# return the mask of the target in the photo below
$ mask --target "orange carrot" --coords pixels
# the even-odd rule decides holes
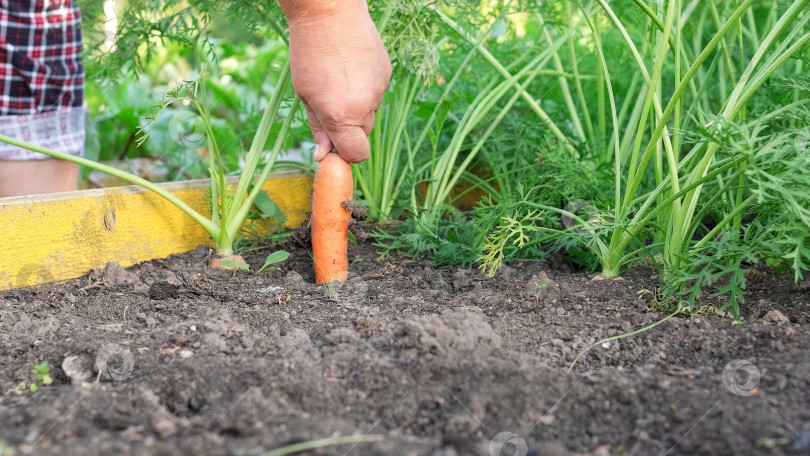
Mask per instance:
[[[316,278],[316,283],[325,283],[335,281],[346,281],[348,272],[348,258],[347,253],[348,231],[351,215],[342,204],[345,200],[352,200],[353,190],[352,174],[350,165],[336,153],[329,153],[320,162],[314,178],[312,202],[313,206],[311,227],[312,233],[312,246]]]

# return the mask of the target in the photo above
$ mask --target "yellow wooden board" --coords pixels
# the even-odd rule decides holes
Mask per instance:
[[[0,216],[4,229],[0,239],[0,290],[37,285],[79,277],[96,268],[102,268],[110,261],[126,266],[191,250],[202,244],[212,245],[206,232],[187,215],[159,196],[136,186],[0,199]],[[262,186],[287,216],[286,227],[295,228],[303,223],[310,208],[311,177],[293,173],[275,173]],[[161,185],[201,213],[210,214],[210,206],[206,194],[209,187],[209,180],[195,180]]]

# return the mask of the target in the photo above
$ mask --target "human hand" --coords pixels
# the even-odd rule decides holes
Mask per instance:
[[[368,137],[373,127],[375,112],[379,107],[391,76],[391,63],[378,32],[369,15],[366,0],[280,0],[288,20],[290,39],[290,61],[293,86],[306,109],[316,146],[314,159],[319,162],[334,147],[347,162],[356,163],[367,159],[370,153]]]

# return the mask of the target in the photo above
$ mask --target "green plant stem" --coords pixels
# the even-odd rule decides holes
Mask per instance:
[[[253,180],[255,171],[257,167],[273,124],[278,113],[284,93],[286,90],[290,80],[290,67],[289,62],[284,66],[275,91],[264,111],[256,133],[253,139],[236,189],[234,193],[237,206],[246,193],[249,185]],[[231,227],[235,219],[233,217],[241,213],[241,211],[227,211],[227,214],[223,214],[223,226]],[[242,220],[236,222],[241,226]]]
[[[641,157],[638,169],[644,171],[659,140],[666,129],[666,123],[678,105],[678,100],[682,97],[687,86],[700,67],[720,41],[723,36],[729,31],[736,21],[752,4],[754,0],[747,0],[740,5],[697,57],[683,77],[659,119],[655,129],[652,133],[648,145]],[[603,274],[618,274],[618,269],[616,265],[623,255],[624,248],[635,233],[624,233],[622,229],[615,229],[610,242],[609,264],[605,266]],[[628,213],[630,208],[629,203],[634,199],[644,173],[638,171],[629,180],[628,187],[625,193],[625,200],[621,203],[622,209],[619,213],[624,214]],[[671,234],[670,239],[683,239],[678,232]],[[682,204],[686,209],[687,220],[690,208],[686,201]],[[677,223],[672,226],[677,229],[685,228],[683,223]],[[685,214],[681,210],[676,214],[678,219],[683,219]],[[631,167],[631,171],[636,167]],[[688,193],[685,198],[689,197]]]
[[[478,51],[504,78],[508,79],[512,76],[500,62],[484,47],[472,37],[463,30],[457,23],[440,11],[433,5],[428,5],[428,9],[432,11],[444,22],[471,44],[475,46]],[[514,87],[528,104],[533,111],[545,122],[552,133],[571,153],[577,154],[570,140],[565,136],[557,125],[540,106],[538,102],[525,91],[525,89],[515,82]]]
[[[678,99],[683,96],[685,89],[689,82],[695,75],[700,67],[719,43],[720,39],[730,30],[739,16],[743,14],[746,9],[751,6],[754,0],[745,0],[737,9],[718,32],[714,35],[703,51],[699,54],[682,79],[681,82],[673,94],[659,119],[658,124],[653,132],[648,144],[647,148],[642,155],[642,161],[638,168],[645,169],[647,162],[651,156],[652,150],[666,128],[666,124],[677,106]],[[642,174],[637,172],[629,185],[624,204],[626,204],[628,198],[635,194],[641,182]]]
[[[300,452],[310,450],[331,446],[355,443],[383,441],[384,436],[380,435],[364,435],[362,436],[347,436],[327,438],[309,441],[286,446],[281,448],[264,453],[260,456],[283,456]]]
[[[604,53],[601,42],[601,38],[595,24],[591,20],[585,8],[580,4],[581,9],[586,19],[588,25],[592,30],[600,63],[600,74],[603,75],[607,86],[610,103],[613,127],[613,138],[615,181],[614,186],[616,202],[620,200],[621,194],[621,153],[619,141],[619,126],[618,117],[614,95],[606,59]],[[604,109],[603,104],[603,98],[600,94],[600,106],[599,110],[600,114],[600,133],[603,139],[605,138],[603,113]],[[603,87],[600,80],[600,92]],[[618,204],[616,207],[618,212]]]
[[[403,163],[402,153],[407,143],[408,114],[423,84],[424,79],[401,68],[396,74],[391,90],[387,93],[375,119],[375,127],[370,137],[371,146],[371,155],[364,163],[353,165],[354,175],[364,197],[369,203],[369,220],[380,222],[390,220],[397,193],[400,189],[398,181],[401,174],[400,167]]]
[[[455,184],[495,129],[514,104],[525,92],[524,88],[528,86],[551,57],[574,32],[572,27],[528,63],[518,72],[503,81],[494,80],[478,95],[464,115],[447,147],[440,156],[432,160],[428,164],[435,179],[429,183],[423,202],[423,209],[419,210],[414,203],[413,207],[414,213],[418,213],[423,226],[432,225],[439,220],[447,197]],[[507,102],[477,141],[458,167],[454,168],[467,136],[487,115],[501,98],[512,88],[516,88],[515,93]]]
[[[674,72],[674,85],[676,88],[680,81],[682,70],[681,66],[682,38],[681,16],[682,7],[681,0],[677,0],[675,8],[676,12],[676,20],[674,30],[674,47],[672,47],[675,59]],[[684,100],[681,98],[677,107],[674,113],[673,129],[676,133],[672,139],[673,143],[672,150],[676,161],[680,157],[680,149],[681,135],[677,133],[681,131]]]
[[[698,214],[694,216],[691,224],[686,231],[686,232],[691,240],[703,217],[714,203],[723,196],[728,189],[733,185],[734,179],[742,176],[744,169],[741,168],[733,175],[727,181],[704,205],[704,206]]]
[[[417,138],[414,142],[406,146],[407,150],[406,158],[407,164],[407,171],[400,174],[396,184],[397,189],[401,186],[407,176],[416,174],[416,166],[414,161],[417,151],[421,149],[423,143],[433,128],[440,129],[441,125],[437,124],[437,120],[439,113],[439,109],[434,109],[424,127]],[[466,55],[456,71],[447,83],[437,103],[438,108],[452,95],[454,87],[470,61],[476,53],[475,46]],[[418,207],[416,193],[416,185],[412,185],[410,189],[410,209],[414,214],[418,213]],[[478,43],[479,45],[483,41],[494,26],[494,24],[480,36]],[[405,141],[409,137],[405,134]],[[435,153],[435,144],[434,146],[434,155]]]
[[[255,179],[255,184],[245,200],[241,204],[237,212],[232,216],[228,231],[233,241],[239,229],[244,222],[257,197],[262,190],[262,184],[266,179],[273,166],[283,144],[290,127],[301,104],[300,100],[296,97],[280,130],[270,156],[258,178]],[[255,176],[251,175],[247,178],[253,180]],[[241,178],[245,178],[244,173]]]
[[[624,265],[628,263],[637,256],[640,252],[645,252],[649,254],[650,249],[659,247],[663,247],[665,243],[663,242],[658,242],[643,246],[627,254],[621,259],[620,264]]]
[[[783,20],[789,21],[788,17],[795,16],[799,12],[790,10],[783,16],[775,27],[763,41],[763,46],[756,53],[732,94],[727,106],[722,115],[726,119],[733,118],[756,89],[782,64],[792,55],[802,49],[810,40],[810,31],[794,42],[791,35],[785,42],[794,43],[786,51],[782,52],[777,51],[770,59],[763,69],[755,75],[747,89],[740,88],[748,79],[758,61],[757,56],[761,59],[770,45],[787,25],[787,23],[779,25]],[[707,152],[692,172],[690,178],[694,179],[704,175],[718,147],[718,143],[713,143],[708,146]],[[686,216],[680,221],[680,225],[686,225],[690,222],[697,203],[700,187],[684,196],[684,205],[687,209]],[[810,0],[793,3],[792,8],[800,4],[804,7]]]
[[[608,16],[621,35],[623,39],[628,46],[637,64],[647,86],[646,97],[640,113],[638,113],[638,119],[644,120],[642,122],[634,123],[630,125],[637,125],[638,131],[636,138],[635,144],[628,168],[628,181],[633,181],[638,169],[642,170],[646,169],[646,162],[641,166],[637,168],[637,162],[638,152],[640,148],[645,126],[645,122],[648,117],[651,105],[655,110],[655,114],[659,119],[662,115],[660,104],[657,97],[655,97],[655,87],[653,81],[657,84],[661,77],[655,78],[650,76],[641,54],[638,50],[629,34],[619,18],[604,0],[598,0],[598,3]],[[672,153],[672,146],[670,142],[668,131],[665,128],[663,137],[669,154]],[[629,188],[625,194],[625,198],[629,198]],[[621,199],[617,199],[617,208]],[[650,100],[652,105],[648,104],[646,100]],[[631,130],[630,126],[627,131]]]
[[[585,132],[573,101],[571,90],[565,77],[559,76],[558,80],[563,98],[569,113],[575,131],[579,140],[584,142],[586,139]],[[541,14],[537,13],[536,16],[543,30],[543,34],[547,44],[552,44],[553,40],[547,28],[543,26],[544,22]],[[555,67],[559,73],[563,73],[563,68],[562,62],[557,52],[553,52],[552,56]]]
[[[578,65],[578,60],[576,55],[575,40],[573,39],[568,40],[569,52],[576,91],[580,105],[585,111],[584,117],[585,125],[589,141],[593,144],[595,144],[595,136],[593,124],[587,108],[588,105],[585,99],[582,83],[583,76],[580,75]],[[568,17],[572,17],[571,12],[571,2],[565,2]]]
[[[736,77],[734,65],[732,62],[732,58],[726,43],[725,37],[723,37],[720,42],[721,51],[724,58],[726,68],[728,68],[728,73],[731,83],[736,83],[737,78]],[[709,2],[712,18],[716,28],[720,29],[720,19],[716,4],[718,0],[710,0]]]
[[[604,343],[629,337],[636,335],[649,330],[663,323],[681,313],[683,312],[679,307],[676,311],[662,319],[649,325],[634,331],[610,337],[598,341],[588,347],[580,352],[571,363],[567,369],[567,373],[570,373],[577,362],[583,355],[595,347]]]
[[[605,265],[610,272],[617,275],[624,263],[622,261],[624,250],[634,237],[638,231],[642,228],[654,217],[661,211],[666,210],[668,205],[673,201],[687,194],[735,165],[735,163],[726,162],[723,166],[713,171],[697,181],[684,187],[678,192],[670,196],[645,215],[645,211],[649,209],[656,200],[658,194],[667,187],[667,180],[663,181],[656,189],[656,190],[648,196],[643,205],[628,226],[624,228],[624,235],[621,239],[621,243],[617,245],[611,244],[608,253],[605,255],[610,261]],[[617,256],[617,252],[623,255]]]
[[[435,164],[440,173],[438,182],[430,182],[425,198],[425,207],[430,211],[434,211],[440,208],[455,184],[471,161],[523,92],[522,87],[528,86],[537,75],[537,71],[551,58],[552,53],[556,51],[568,35],[562,37],[528,64],[519,72],[497,85],[496,89],[484,91],[472,105],[474,107],[466,112],[450,145]],[[484,117],[509,89],[516,86],[518,90],[502,109],[473,147],[455,173],[453,173],[453,167],[460,152],[464,139],[469,133]],[[525,75],[526,79],[521,85],[518,81]],[[432,213],[428,218],[435,219],[438,214]]]
[[[756,195],[750,195],[748,198],[736,206],[734,210],[731,212],[697,243],[696,242],[695,247],[698,248],[706,245],[707,242],[725,226],[732,222],[746,207],[756,200]]]
[[[219,147],[214,135],[207,112],[203,108],[198,101],[196,97],[192,98],[192,102],[200,114],[200,118],[202,119],[205,126],[209,145],[214,152],[215,162],[218,168],[216,174],[219,178],[219,184],[221,188],[225,188],[226,183],[225,178],[225,170],[222,162],[222,158]]]

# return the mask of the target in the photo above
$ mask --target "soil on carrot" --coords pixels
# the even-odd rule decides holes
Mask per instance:
[[[810,450],[810,294],[806,283],[795,285],[790,277],[752,273],[743,309],[744,323],[712,315],[674,318],[643,334],[599,345],[582,357],[570,375],[565,371],[578,352],[600,339],[641,328],[666,316],[647,309],[657,283],[652,270],[634,269],[621,280],[602,280],[533,263],[508,265],[490,280],[474,270],[432,268],[421,262],[395,258],[378,261],[371,246],[350,245],[350,281],[332,286],[316,286],[307,249],[288,245],[293,256],[276,272],[257,274],[206,268],[208,248],[123,269],[115,264],[68,283],[0,292],[0,454],[75,455],[147,454],[170,455],[257,455],[288,444],[339,435],[382,435],[383,441],[320,449],[313,455],[508,455],[808,454]],[[30,393],[31,365],[48,361],[54,382]],[[246,259],[256,271],[268,252],[257,252]],[[702,304],[720,306],[721,298],[706,298]]]

